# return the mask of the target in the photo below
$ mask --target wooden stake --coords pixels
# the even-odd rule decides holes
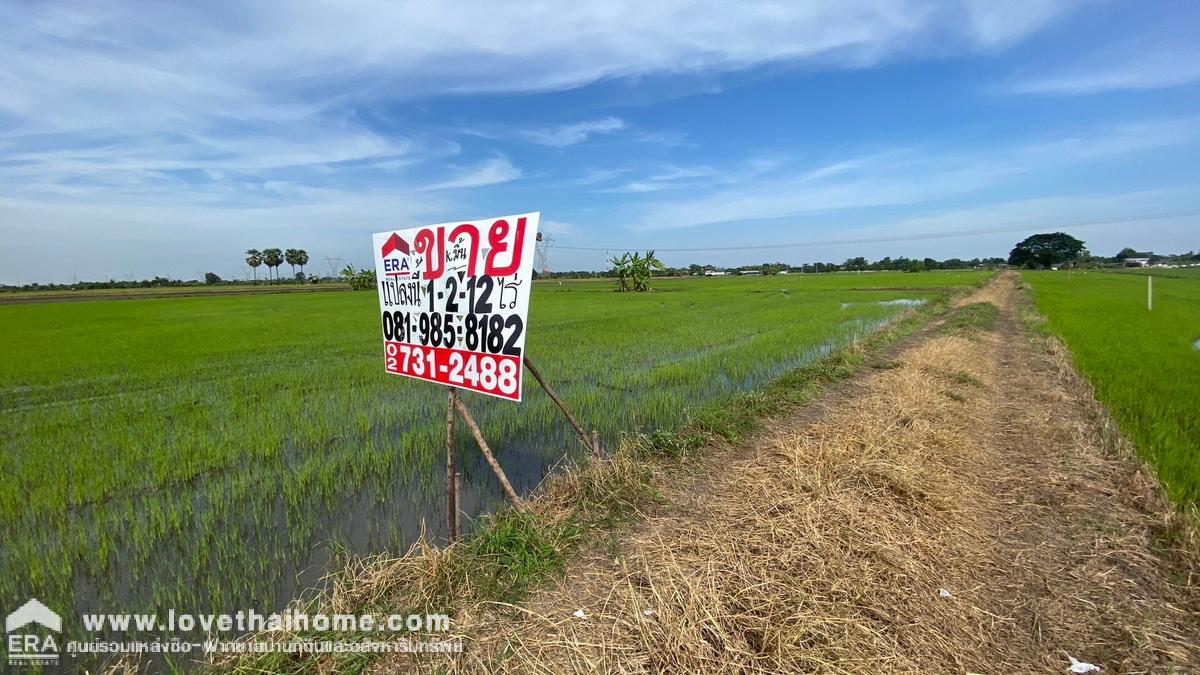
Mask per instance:
[[[454,387],[448,387],[448,406],[446,420],[446,483],[448,538],[452,544],[459,538],[458,517],[457,473],[454,446],[455,409],[457,401],[456,391]]]
[[[454,483],[455,483],[455,496],[454,509],[456,530],[458,525],[457,521],[457,517],[461,512],[461,488],[462,484],[461,477],[461,473],[456,471]],[[461,536],[460,532],[456,531],[456,535],[457,536]]]
[[[597,457],[601,456],[601,451],[598,434],[598,430],[593,430],[591,438],[592,440],[592,448],[593,454]]]
[[[549,385],[529,359],[525,356],[522,361],[526,367],[548,395],[561,410],[575,431],[581,442],[594,454],[599,455],[599,451],[598,446],[592,444],[581,426],[558,395]]]
[[[456,398],[454,404],[459,413],[463,418],[476,441],[480,449],[499,481],[506,496],[518,511],[525,511],[525,505],[509,482],[502,468],[495,458],[475,421],[461,400]]]

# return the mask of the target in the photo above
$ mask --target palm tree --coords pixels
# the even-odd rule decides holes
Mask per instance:
[[[296,249],[296,260],[301,269],[301,273],[304,274],[304,267],[309,261],[309,256],[304,249]]]
[[[291,266],[293,278],[295,275],[295,268],[297,264],[297,249],[290,248],[285,251],[284,256],[285,261]]]
[[[263,262],[263,255],[258,249],[250,249],[246,251],[246,263],[252,268],[255,282],[257,281],[257,269]]]
[[[275,278],[278,279],[278,275],[277,268],[284,262],[282,249],[276,248],[269,248],[263,250],[263,261],[267,266],[275,271]]]

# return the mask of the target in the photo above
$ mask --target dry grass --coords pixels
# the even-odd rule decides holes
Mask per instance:
[[[1015,289],[1007,282],[993,284],[967,302],[991,301],[1002,308],[1002,331],[970,338],[944,334],[904,352],[897,366],[862,379],[854,396],[835,398],[815,423],[781,425],[757,441],[758,455],[725,465],[709,485],[646,523],[614,547],[575,564],[561,585],[538,593],[520,608],[478,604],[455,623],[469,638],[468,650],[454,661],[432,660],[421,665],[458,672],[1064,672],[1070,656],[1102,664],[1108,672],[1186,672],[1200,667],[1194,552],[1162,550],[1178,523],[1151,479],[1114,445],[1068,365],[1033,347],[1016,331]],[[414,663],[377,662],[375,670],[405,669]]]
[[[395,557],[371,557],[355,559],[336,577],[332,577],[328,601],[329,610],[336,612],[359,612],[364,608],[389,607],[401,598],[405,609],[440,612],[469,603],[476,598],[495,595],[476,586],[483,581],[478,558],[465,560],[471,540],[448,547],[439,547],[422,535],[405,554]],[[529,512],[527,521],[544,530],[573,527],[578,520],[592,522],[590,517],[636,517],[639,509],[652,502],[649,470],[628,452],[618,452],[557,475],[527,503]],[[591,509],[596,513],[580,512],[580,508]]]

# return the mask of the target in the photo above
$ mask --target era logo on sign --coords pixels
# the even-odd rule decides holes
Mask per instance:
[[[51,632],[61,633],[61,618],[37,599],[33,598],[6,617],[5,626],[7,641],[8,665],[57,665],[59,657],[58,647],[53,635],[41,635],[30,632],[33,623]]]
[[[381,255],[384,271],[387,276],[398,277],[412,277],[415,266],[409,262],[410,250],[408,243],[394,231],[381,248]]]

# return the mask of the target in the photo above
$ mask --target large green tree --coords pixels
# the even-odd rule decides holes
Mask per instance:
[[[1019,266],[1037,266],[1046,267],[1075,259],[1085,251],[1084,242],[1062,232],[1034,234],[1019,243],[1010,252],[1008,264]]]

